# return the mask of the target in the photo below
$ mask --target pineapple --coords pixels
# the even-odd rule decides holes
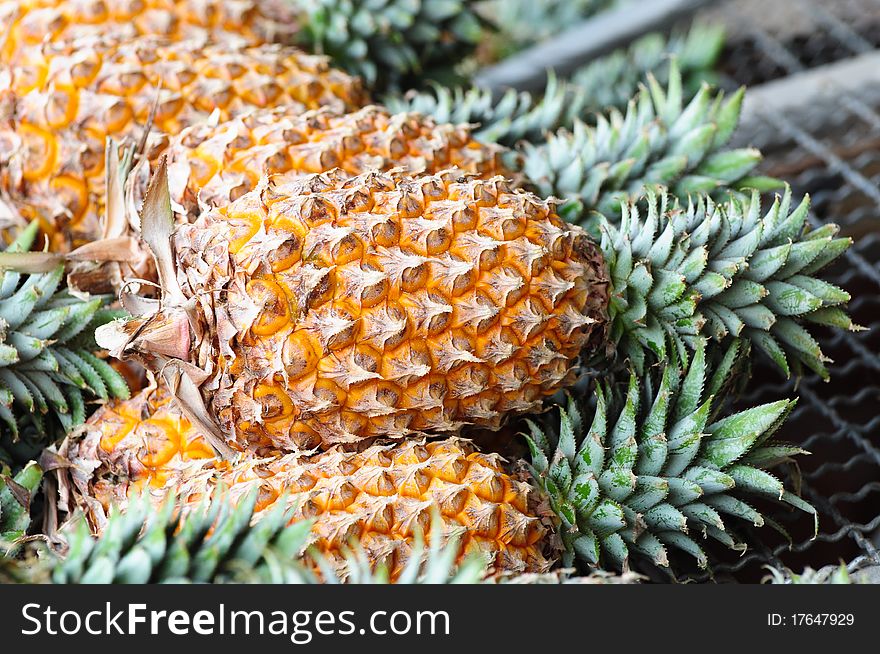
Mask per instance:
[[[409,179],[402,173],[370,173],[354,178],[335,170],[325,175],[276,177],[228,205],[202,216],[201,224],[179,226],[174,240],[185,292],[198,300],[201,316],[194,325],[195,344],[174,311],[155,319],[132,346],[143,350],[149,368],[169,358],[188,359],[190,347],[214,380],[203,385],[225,434],[237,433],[253,445],[303,449],[378,436],[401,437],[416,431],[451,432],[470,422],[497,427],[504,413],[530,411],[572,377],[573,360],[584,347],[603,341],[608,284],[598,248],[577,228],[566,227],[545,201],[513,190],[502,178],[474,181],[455,171]],[[170,340],[159,344],[151,326],[168,325]],[[167,186],[153,185],[145,205],[162,193],[167,204]],[[174,283],[167,264],[159,263],[161,283]],[[215,341],[213,333],[228,333],[229,342]],[[154,237],[144,225],[144,236],[155,250]]]
[[[438,124],[417,114],[391,114],[381,107],[369,106],[351,113],[322,109],[304,113],[295,105],[255,111],[219,124],[202,123],[189,127],[172,139],[167,151],[170,189],[173,203],[184,212],[179,222],[192,222],[205,207],[223,206],[254,188],[264,173],[322,173],[337,167],[352,177],[372,170],[387,170],[401,166],[411,172],[434,173],[453,166],[483,178],[506,173],[499,160],[500,148],[475,142],[467,125]],[[141,167],[134,195],[141,199],[149,181],[148,168]]]
[[[359,81],[327,66],[325,59],[278,46],[242,47],[234,45],[209,45],[195,40],[176,44],[157,37],[142,37],[129,41],[85,39],[70,43],[45,45],[38,54],[0,74],[0,144],[0,184],[25,219],[39,218],[55,249],[66,250],[92,240],[101,231],[97,224],[104,187],[106,137],[141,139],[150,120],[158,133],[149,145],[158,152],[165,134],[174,134],[216,111],[224,119],[252,109],[283,104],[304,110],[327,106],[347,111],[367,103]]]
[[[7,63],[16,62],[30,50],[38,49],[45,41],[58,42],[75,40],[82,37],[112,35],[121,40],[129,40],[142,35],[157,35],[176,41],[209,37],[227,42],[231,39],[250,45],[257,45],[277,39],[289,39],[295,22],[290,3],[280,0],[238,0],[231,2],[219,0],[116,0],[1,0],[0,17],[6,28],[0,38],[0,61]]]
[[[59,43],[84,37],[109,36],[126,41],[142,36],[160,36],[175,42],[208,38],[214,42],[241,45],[259,45],[274,42],[290,45],[297,44],[310,51],[329,55],[336,65],[375,84],[390,85],[409,84],[422,75],[444,76],[479,42],[490,23],[474,10],[481,0],[451,0],[441,1],[383,0],[379,3],[367,0],[117,0],[0,0],[0,18],[7,29],[0,37],[0,63],[14,63],[36,51],[45,41]]]
[[[138,357],[148,367],[188,387],[183,391],[190,417],[220,441],[237,439],[240,446],[304,449],[377,437],[401,438],[416,432],[456,432],[467,423],[496,429],[506,415],[535,410],[543,400],[573,380],[578,356],[602,374],[631,364],[640,374],[673,356],[685,362],[702,334],[721,344],[742,336],[767,353],[786,375],[806,367],[826,377],[823,352],[804,326],[810,322],[856,329],[841,308],[850,296],[814,275],[849,247],[833,225],[806,231],[807,200],[793,209],[789,192],[762,215],[758,196],[721,205],[705,199],[681,208],[663,194],[625,207],[619,228],[605,221],[600,245],[556,215],[554,203],[510,187],[503,179],[477,180],[450,172],[412,177],[402,173],[266,178],[255,190],[172,233],[167,185],[159,174],[145,201],[144,235],[157,258],[163,293],[161,304],[123,294],[124,305],[138,315],[133,321],[101,327],[97,339],[117,357]]]
[[[622,395],[611,384],[598,387],[589,430],[574,403],[561,410],[559,421],[531,423],[527,439],[532,452],[529,466],[509,465],[497,455],[479,453],[469,441],[455,438],[433,441],[412,439],[399,443],[377,443],[350,452],[336,446],[325,452],[241,454],[234,463],[215,456],[205,435],[182,414],[163,387],[147,390],[132,400],[107,405],[61,447],[59,454],[71,464],[60,468],[63,506],[71,511],[80,506],[97,534],[106,529],[108,512],[146,494],[157,504],[172,500],[185,511],[218,487],[226,488],[233,499],[256,495],[257,520],[271,514],[270,524],[277,524],[279,504],[291,511],[289,519],[313,518],[311,542],[332,562],[340,563],[353,540],[371,565],[385,564],[396,577],[409,559],[418,527],[426,528],[431,512],[439,513],[442,539],[459,534],[454,544],[458,560],[476,552],[488,557],[496,572],[540,572],[557,562],[586,569],[625,570],[637,562],[670,569],[673,549],[693,556],[702,568],[710,561],[700,542],[712,540],[737,549],[745,547],[731,527],[740,521],[760,526],[766,519],[746,501],[751,497],[765,497],[815,515],[814,508],[790,492],[766,470],[803,452],[799,448],[769,440],[795,402],[781,400],[718,419],[719,408],[746,348],[738,342],[710,367],[701,341],[687,369],[671,364],[647,380],[633,375]]]
[[[125,507],[129,499],[147,492],[156,502],[163,502],[172,490],[178,506],[195,505],[216,486],[228,487],[233,506],[243,497],[255,494],[257,517],[276,512],[282,504],[288,520],[313,519],[312,540],[321,553],[336,565],[342,563],[354,537],[373,564],[382,561],[395,579],[407,564],[418,532],[427,532],[433,511],[438,511],[443,541],[457,535],[458,560],[477,553],[492,560],[498,569],[541,572],[550,566],[537,545],[545,532],[534,512],[528,487],[503,471],[500,457],[477,453],[468,441],[453,439],[436,442],[413,440],[394,445],[375,445],[356,453],[334,449],[316,454],[244,455],[232,465],[216,458],[207,440],[170,401],[168,393],[163,388],[149,389],[129,401],[107,405],[92,417],[81,436],[66,441],[60,452],[72,462],[70,486],[73,496],[64,503],[83,506],[95,532],[104,531],[110,506]]]

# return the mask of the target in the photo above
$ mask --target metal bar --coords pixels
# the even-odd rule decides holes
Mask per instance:
[[[877,72],[880,68],[880,52],[875,51],[850,59],[838,61],[815,69],[805,70],[795,58],[796,67],[791,70],[799,70],[803,72],[749,89],[743,104],[742,119],[743,123],[747,123],[764,113],[771,112],[784,113],[813,106],[817,103],[837,102],[841,94],[852,95],[862,92],[862,87],[867,80],[877,80]]]
[[[716,0],[644,0],[637,3],[627,3],[618,9],[605,12],[544,43],[533,46],[477,73],[474,83],[499,93],[508,88],[530,91],[541,91],[546,86],[547,69],[552,69],[563,77],[574,71],[579,65],[626,45],[640,36],[650,31],[662,30],[672,25],[675,21]]]

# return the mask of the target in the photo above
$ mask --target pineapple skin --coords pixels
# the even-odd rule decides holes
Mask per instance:
[[[261,107],[284,104],[303,111],[328,105],[344,112],[367,104],[367,96],[360,81],[328,66],[324,58],[307,55],[297,50],[275,45],[248,47],[232,44],[213,45],[197,40],[176,43],[149,36],[127,41],[97,38],[44,46],[37,54],[0,74],[0,173],[0,183],[25,219],[39,219],[57,251],[70,249],[99,236],[105,180],[105,138],[140,140],[155,104],[157,109],[147,153],[155,155],[165,146],[167,134],[175,134],[192,123],[204,121],[216,110],[221,120]]]
[[[249,45],[258,45],[276,40],[288,42],[295,31],[296,22],[291,3],[279,0],[137,0],[0,0],[0,23],[7,27],[0,36],[0,62],[13,64],[37,49],[46,40],[56,43],[85,37],[110,35],[123,41],[146,35],[157,35],[176,41],[209,38],[225,42],[232,40]]]
[[[63,483],[65,507],[81,506],[96,533],[103,531],[111,505],[124,509],[129,499],[146,491],[152,502],[159,504],[172,494],[180,508],[192,507],[220,485],[227,490],[233,502],[258,488],[255,522],[281,502],[295,508],[291,521],[313,518],[312,542],[333,564],[342,565],[344,551],[356,540],[372,564],[385,563],[394,579],[410,557],[418,530],[427,535],[433,514],[440,516],[444,539],[459,533],[459,561],[478,552],[487,557],[498,571],[545,572],[552,562],[543,555],[549,543],[548,533],[536,513],[536,500],[530,486],[505,472],[500,456],[478,453],[469,441],[453,438],[435,442],[416,440],[390,445],[372,445],[356,453],[334,449],[319,453],[274,454],[261,458],[248,453],[235,463],[216,460],[208,443],[179,411],[163,387],[146,389],[131,400],[109,403],[92,416],[80,435],[69,438],[60,450],[71,462],[69,486]]]
[[[305,112],[295,105],[257,110],[218,124],[202,123],[191,126],[172,139],[166,151],[172,200],[184,210],[178,222],[193,222],[204,206],[215,207],[226,205],[254,188],[263,174],[297,173],[306,174],[322,173],[337,168],[354,177],[372,170],[389,170],[401,166],[411,173],[434,173],[453,167],[481,178],[512,174],[501,163],[502,148],[475,141],[468,125],[439,124],[416,113],[393,114],[381,107],[371,105],[349,113],[327,108]],[[140,167],[133,185],[135,197],[144,197],[150,177],[148,167]]]
[[[224,433],[251,447],[305,449],[378,437],[403,438],[414,433],[455,433],[467,424],[497,429],[506,415],[528,412],[573,379],[575,361],[582,349],[603,343],[606,331],[609,282],[600,250],[581,229],[567,224],[554,213],[553,203],[512,188],[502,177],[478,181],[453,170],[427,176],[372,173],[352,178],[339,171],[306,177],[275,176],[229,205],[205,214],[197,224],[179,226],[175,236],[178,276],[185,295],[193,299],[200,324],[191,334],[189,319],[169,309],[153,316],[126,348],[159,373],[169,355],[197,365],[207,378],[201,385],[204,402]],[[144,323],[137,319],[124,327],[131,333]]]

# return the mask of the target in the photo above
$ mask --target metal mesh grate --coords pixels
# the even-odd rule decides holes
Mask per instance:
[[[826,93],[831,101],[820,103],[809,97],[795,110],[758,107],[738,132],[738,144],[759,146],[766,156],[762,171],[788,180],[796,193],[812,195],[812,223],[836,222],[856,242],[842,262],[829,272],[829,279],[853,294],[850,310],[855,320],[870,330],[857,333],[820,332],[824,352],[834,360],[829,384],[810,375],[798,384],[784,381],[766,365],[756,364],[754,382],[741,402],[752,405],[799,394],[800,402],[778,436],[813,452],[788,473],[793,484],[800,484],[801,494],[819,509],[819,533],[814,540],[811,520],[796,512],[774,512],[773,516],[791,535],[792,543],[766,527],[750,541],[765,544],[740,556],[716,552],[723,563],[715,568],[716,577],[754,581],[762,576],[764,564],[784,565],[796,570],[864,557],[880,564],[880,304],[880,70],[876,70],[857,92]],[[728,24],[731,41],[723,69],[730,83],[750,85],[799,73],[809,68],[872,51],[880,44],[880,0],[821,2],[809,0],[764,1],[735,0],[711,16]]]

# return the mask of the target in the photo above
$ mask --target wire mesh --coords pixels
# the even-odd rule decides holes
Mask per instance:
[[[818,533],[814,536],[812,521],[799,512],[776,510],[771,515],[789,534],[791,540],[765,527],[748,541],[761,544],[738,556],[716,552],[722,563],[714,568],[715,578],[754,581],[764,575],[764,565],[817,568],[843,559],[880,563],[880,305],[880,74],[879,70],[857,93],[830,94],[834,101],[818,104],[808,97],[796,111],[759,111],[737,132],[738,145],[754,145],[766,153],[762,172],[788,180],[796,193],[812,195],[812,224],[838,222],[842,233],[854,238],[854,245],[827,277],[851,293],[850,311],[856,321],[869,329],[858,333],[820,332],[822,348],[833,361],[829,366],[831,381],[826,383],[811,375],[797,382],[783,379],[767,365],[757,363],[753,382],[741,403],[751,405],[796,395],[801,398],[778,438],[796,443],[813,453],[788,471],[789,479],[818,510]],[[754,85],[871,51],[880,46],[880,0],[847,0],[843,1],[789,0],[777,2],[734,0],[711,15],[728,25],[730,43],[722,66],[728,86]]]

